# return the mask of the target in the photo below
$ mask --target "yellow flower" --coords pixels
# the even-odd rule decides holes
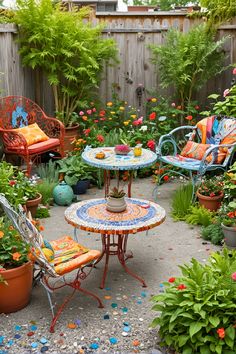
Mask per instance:
[[[131,114],[131,118],[135,119],[137,116],[138,115],[133,114],[132,116]]]
[[[126,110],[125,109],[125,107],[121,106],[119,109],[122,111]]]
[[[111,102],[107,102],[107,106],[110,107],[114,104]]]
[[[2,231],[0,231],[0,238],[3,238],[4,234],[4,232]]]
[[[113,112],[109,112],[114,115],[116,112],[112,111]]]
[[[129,125],[129,121],[125,121],[122,123],[126,126]]]
[[[127,101],[123,102],[125,103],[126,106],[128,102]]]
[[[112,117],[109,117],[108,120],[112,120]]]
[[[151,102],[155,102],[153,103],[157,102],[157,99],[155,98],[153,98],[152,97]]]

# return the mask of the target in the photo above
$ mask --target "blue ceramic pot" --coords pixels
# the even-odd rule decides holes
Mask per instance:
[[[56,204],[62,206],[67,206],[71,204],[73,200],[74,196],[74,194],[72,188],[63,181],[58,184],[58,185],[54,187],[53,192],[53,197]]]
[[[85,194],[88,188],[89,188],[90,182],[89,180],[81,180],[77,182],[77,184],[72,186],[72,187],[74,194],[78,195],[79,194]]]

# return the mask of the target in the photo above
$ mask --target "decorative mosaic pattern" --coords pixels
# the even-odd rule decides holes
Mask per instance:
[[[82,154],[82,159],[90,165],[108,170],[133,170],[145,167],[150,166],[156,161],[157,155],[153,152],[147,149],[142,149],[142,155],[138,157],[135,157],[132,150],[126,155],[117,155],[114,151],[114,147],[103,147],[93,148],[87,147]],[[101,151],[105,153],[105,159],[100,159],[96,158],[96,154]]]
[[[124,212],[117,213],[111,212],[106,210],[106,199],[94,199],[77,203],[66,209],[65,214],[65,219],[75,227],[88,231],[112,234],[133,233],[150,229],[162,223],[165,218],[165,210],[157,204],[146,200],[135,199],[131,198],[126,198],[127,208]]]

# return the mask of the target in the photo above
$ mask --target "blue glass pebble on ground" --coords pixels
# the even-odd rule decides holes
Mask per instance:
[[[43,338],[41,338],[40,341],[42,344],[46,344],[47,343],[47,339]]]
[[[33,325],[29,328],[33,331],[36,331],[37,330],[37,326],[35,325]]]
[[[117,303],[112,303],[111,306],[113,308],[117,308],[118,307]]]
[[[23,328],[21,326],[17,325],[16,324],[15,329],[17,331],[19,331]]]
[[[91,343],[90,347],[88,348],[93,349],[98,349],[99,348],[99,344],[95,343]]]
[[[146,297],[147,295],[148,294],[144,291],[142,291],[141,294],[142,297]]]
[[[14,342],[13,340],[9,340],[7,344],[7,346],[11,346],[15,343]]]
[[[21,335],[19,334],[17,334],[13,337],[16,339],[20,339],[21,337]]]
[[[46,352],[49,348],[48,346],[43,346],[40,351],[42,353]]]
[[[122,310],[123,313],[127,313],[128,312],[128,308],[127,307],[123,307]]]
[[[114,337],[110,337],[112,338],[109,338],[110,343],[113,344],[115,344],[119,341]]]
[[[0,354],[8,354],[9,352],[5,350],[0,350]]]
[[[129,326],[124,326],[123,331],[126,332],[130,332],[130,330],[131,330]]]
[[[127,322],[123,322],[124,327],[125,326],[129,326],[129,323]]]
[[[137,304],[142,304],[142,302],[143,301],[139,300],[138,299]]]
[[[160,283],[159,287],[160,285],[160,287],[164,287],[164,284]]]
[[[108,314],[104,315],[104,318],[105,320],[110,318]]]
[[[0,346],[2,344],[4,340],[4,336],[0,336]]]
[[[37,348],[38,347],[38,343],[34,342],[32,343],[31,344],[32,349],[33,348]]]
[[[105,289],[106,291],[110,291],[112,289],[110,287],[106,287]]]
[[[78,318],[75,322],[78,326],[81,325],[81,320],[79,319]]]

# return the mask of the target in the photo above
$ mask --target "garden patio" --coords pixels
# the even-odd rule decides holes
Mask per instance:
[[[129,267],[146,280],[148,287],[144,288],[138,282],[123,271],[116,259],[112,258],[105,290],[99,289],[99,284],[102,273],[102,264],[92,271],[89,278],[84,282],[86,288],[98,294],[104,303],[104,309],[98,309],[95,301],[84,295],[75,294],[68,306],[63,312],[56,327],[56,331],[53,335],[49,333],[49,324],[51,316],[45,290],[39,286],[34,287],[30,304],[24,310],[8,315],[1,315],[0,321],[5,326],[0,330],[0,335],[5,337],[5,342],[9,342],[9,349],[2,347],[10,353],[19,353],[39,352],[43,346],[48,346],[48,353],[79,353],[96,352],[101,353],[108,352],[131,353],[141,351],[147,353],[158,353],[158,338],[156,329],[151,329],[150,325],[154,316],[154,311],[151,311],[152,304],[150,300],[151,296],[163,292],[164,288],[163,282],[180,273],[178,265],[189,261],[193,257],[204,263],[212,251],[221,249],[221,247],[212,245],[200,238],[199,227],[191,227],[183,222],[175,222],[169,215],[172,195],[181,182],[175,180],[161,185],[158,196],[157,201],[167,211],[167,218],[163,224],[149,231],[129,236],[128,249],[132,249],[135,258],[128,260]],[[65,234],[73,235],[73,227],[67,224],[64,218],[65,207],[53,206],[51,210],[51,217],[43,220],[42,225],[46,227],[43,233],[46,239],[51,240]],[[136,197],[153,200],[152,192],[154,187],[151,178],[136,179],[133,184],[133,192]],[[100,235],[79,231],[79,242],[91,248],[100,249],[101,245]],[[81,199],[97,198],[104,196],[104,191],[93,187],[88,190],[87,194],[81,196]],[[59,291],[55,296],[60,301],[63,297],[63,291]],[[117,344],[111,344],[110,338],[116,338]],[[44,344],[39,342],[43,337],[48,341]],[[75,328],[67,328],[71,323],[75,324]],[[33,350],[32,343],[37,343],[37,347]],[[97,344],[98,350],[93,349],[93,344]],[[21,335],[19,339],[15,339],[15,335]],[[32,325],[38,328],[32,331]],[[123,331],[126,326],[127,332]],[[28,336],[31,331],[32,337]],[[161,352],[166,353],[162,348]]]

